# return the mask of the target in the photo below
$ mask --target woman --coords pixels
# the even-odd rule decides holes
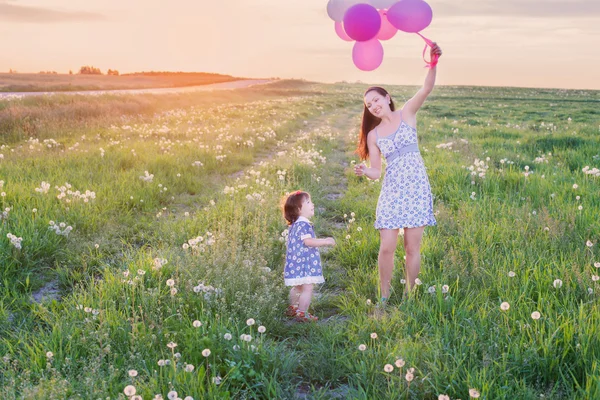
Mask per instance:
[[[418,148],[416,125],[416,114],[434,87],[437,67],[430,68],[423,86],[400,110],[396,110],[392,98],[384,88],[372,87],[365,92],[363,117],[357,152],[362,160],[370,159],[370,168],[363,163],[355,166],[355,174],[374,180],[380,178],[382,166],[381,154],[386,158],[387,165],[377,206],[375,226],[380,232],[380,249],[378,259],[380,281],[381,301],[384,305],[389,296],[399,229],[404,229],[404,245],[406,256],[407,292],[413,287],[420,271],[420,251],[421,241],[425,226],[435,225],[436,221],[433,213],[432,194],[425,167]],[[441,56],[442,50],[434,43],[431,49],[431,56],[436,55]]]

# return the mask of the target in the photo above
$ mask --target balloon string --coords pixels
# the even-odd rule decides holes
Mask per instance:
[[[425,61],[426,65],[425,67],[430,69],[434,68],[437,64],[439,59],[439,55],[435,54],[431,56],[431,61],[427,61],[425,58],[426,51],[428,46],[433,48],[433,42],[429,39],[425,37],[418,32],[415,33],[420,36],[424,40],[426,44],[423,51],[423,60]]]

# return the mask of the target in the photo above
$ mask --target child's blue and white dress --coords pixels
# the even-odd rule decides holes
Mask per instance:
[[[320,255],[318,248],[306,246],[303,241],[307,238],[315,238],[315,234],[311,223],[307,218],[301,216],[290,226],[288,235],[287,244],[286,262],[284,272],[284,281],[286,286],[295,286],[305,284],[323,283],[324,279],[322,269]]]

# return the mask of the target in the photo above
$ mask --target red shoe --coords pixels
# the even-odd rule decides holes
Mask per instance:
[[[314,316],[311,314],[307,312],[297,311],[295,315],[295,320],[299,322],[316,322],[318,319],[318,317]]]
[[[295,317],[298,309],[298,306],[296,305],[291,305],[286,309],[285,314],[286,316],[291,318]]]

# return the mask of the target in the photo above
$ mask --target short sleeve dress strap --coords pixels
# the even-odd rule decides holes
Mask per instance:
[[[313,231],[311,226],[308,222],[302,221],[297,221],[296,224],[298,224],[297,231],[300,238],[302,240],[313,237]]]

